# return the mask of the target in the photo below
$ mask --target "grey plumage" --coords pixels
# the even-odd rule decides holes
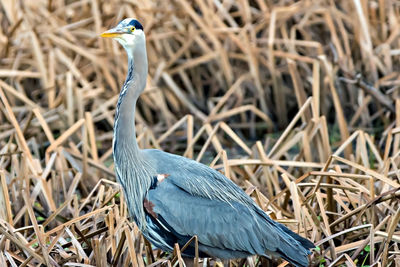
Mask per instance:
[[[186,158],[157,150],[140,150],[136,141],[134,116],[137,99],[145,87],[147,74],[147,59],[144,34],[140,23],[133,19],[124,19],[117,27],[106,32],[102,36],[113,37],[123,45],[128,55],[128,75],[120,94],[117,105],[114,128],[113,151],[117,179],[123,188],[130,213],[145,237],[157,247],[166,251],[172,251],[174,244],[184,245],[193,236],[197,234],[201,256],[211,256],[223,259],[234,258],[241,258],[256,254],[267,256],[279,256],[298,266],[308,266],[309,249],[315,247],[311,242],[294,233],[284,226],[275,222],[248,196],[236,185],[220,173],[202,164]],[[189,247],[185,252],[186,256],[194,256],[194,247]],[[165,175],[163,179],[157,178],[161,174]]]

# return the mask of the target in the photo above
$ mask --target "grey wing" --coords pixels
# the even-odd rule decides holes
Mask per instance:
[[[149,191],[149,200],[155,204],[154,210],[160,217],[176,234],[189,237],[197,235],[203,251],[213,256],[221,258],[242,258],[252,254],[267,255],[278,255],[298,266],[308,266],[307,254],[310,254],[309,249],[315,247],[310,241],[301,237],[282,225],[275,222],[266,215],[245,192],[223,175],[207,166],[189,159],[157,150],[143,150],[144,154],[155,168],[158,174],[164,174],[168,175],[155,189]]]
[[[190,159],[154,149],[142,150],[148,160],[152,162],[159,174],[166,174],[170,175],[169,180],[173,180],[173,183],[192,195],[198,196],[206,198],[220,200],[224,202],[237,202],[258,208],[252,199],[247,195],[235,184],[219,172],[205,165]]]
[[[170,176],[162,182],[154,189],[148,191],[148,199],[152,204],[152,210],[154,215],[168,229],[176,233],[176,235],[182,239],[191,237],[197,235],[200,249],[209,255],[221,258],[238,258],[256,254],[264,255],[267,250],[272,252],[277,250],[279,243],[279,236],[268,227],[274,227],[259,219],[256,214],[241,203],[233,203],[229,204],[225,202],[196,196],[190,194],[174,184]]]

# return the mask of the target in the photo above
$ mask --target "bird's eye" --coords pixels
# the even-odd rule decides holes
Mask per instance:
[[[130,31],[133,32],[134,32],[136,28],[133,26],[131,28],[130,26]]]

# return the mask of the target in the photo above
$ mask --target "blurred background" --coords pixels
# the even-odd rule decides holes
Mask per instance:
[[[143,24],[146,35],[149,72],[147,86],[139,101],[136,115],[139,143],[142,148],[155,147],[192,158],[216,168],[245,189],[270,216],[317,243],[318,247],[312,257],[313,265],[340,265],[361,266],[397,263],[400,209],[396,199],[399,195],[400,133],[399,67],[400,55],[400,2],[392,0],[313,1],[227,0],[155,0],[131,1],[79,0],[75,1],[47,0],[24,1],[0,0],[0,182],[0,260],[3,266],[72,264],[138,266],[174,263],[180,257],[162,253],[145,242],[129,219],[114,177],[111,143],[115,105],[127,71],[127,57],[118,42],[99,38],[99,34],[128,17],[136,18]],[[245,264],[263,267],[268,261],[256,257]],[[242,266],[244,262],[232,261],[230,266]]]

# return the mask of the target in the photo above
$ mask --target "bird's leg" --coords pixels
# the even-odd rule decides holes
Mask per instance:
[[[182,257],[184,261],[186,267],[195,267],[194,260],[194,258],[188,257]]]
[[[261,255],[259,259],[261,263],[261,265],[259,266],[273,267],[274,265],[273,261],[271,261],[273,260],[266,257],[262,256]]]

